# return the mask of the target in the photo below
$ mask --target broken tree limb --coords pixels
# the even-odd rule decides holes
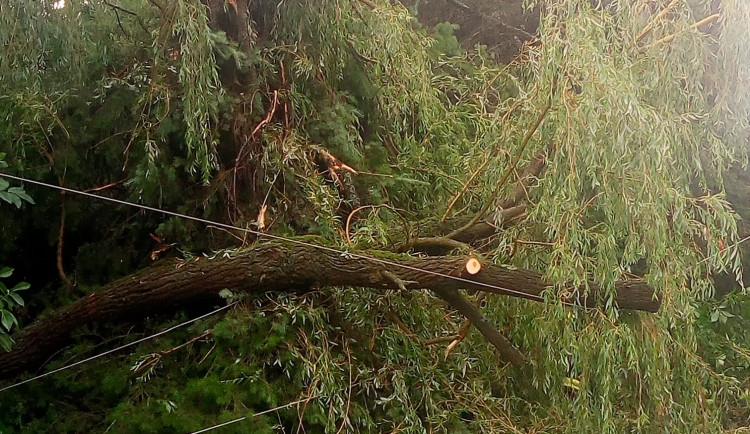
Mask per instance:
[[[493,346],[497,349],[502,360],[512,363],[516,368],[523,368],[526,364],[526,360],[522,353],[512,345],[510,341],[491,324],[481,313],[478,308],[464,297],[455,289],[442,288],[438,290],[433,290],[439,297],[455,308],[471,322]]]
[[[498,229],[496,225],[485,220],[477,222],[470,227],[466,227],[462,230],[455,230],[448,235],[442,236],[417,239],[399,251],[403,252],[408,251],[420,252],[435,256],[448,254],[452,251],[467,247],[463,244],[470,244],[476,241],[490,237],[496,234]],[[553,146],[549,146],[547,151],[538,153],[525,170],[510,195],[500,203],[498,207],[501,211],[499,217],[502,226],[509,225],[514,222],[526,212],[527,208],[524,200],[530,183],[539,176],[546,163],[546,154],[552,151]]]
[[[136,320],[157,312],[174,310],[192,303],[204,301],[219,301],[218,294],[223,289],[260,293],[268,291],[303,291],[326,286],[352,286],[379,289],[399,289],[400,283],[381,271],[386,270],[398,279],[406,289],[430,289],[444,295],[459,289],[480,290],[490,293],[510,295],[540,301],[542,292],[550,286],[538,273],[486,264],[474,277],[465,272],[465,257],[389,257],[390,266],[374,260],[306,246],[277,242],[269,242],[236,251],[232,256],[154,266],[115,281],[93,293],[53,312],[14,335],[16,342],[11,352],[0,354],[0,377],[5,378],[26,370],[35,369],[66,344],[72,332],[83,325],[106,321]],[[656,312],[661,304],[653,289],[642,280],[617,282],[615,300],[619,308]],[[602,290],[591,281],[589,297],[574,296],[566,300],[589,307],[596,306],[597,294]]]
[[[490,237],[496,234],[499,228],[495,225],[486,221],[481,221],[452,238],[445,236],[419,238],[408,244],[400,248],[399,252],[405,252],[410,251],[428,254],[434,256],[446,255],[453,251],[461,251],[467,249],[470,244],[476,241]],[[511,224],[526,212],[526,205],[520,205],[504,209],[500,218],[503,227],[507,226]]]
[[[483,206],[475,215],[472,219],[463,226],[457,229],[447,236],[450,238],[454,238],[459,235],[464,231],[469,229],[482,219],[492,205],[503,187],[515,171],[518,164],[531,138],[542,123],[550,109],[552,104],[551,97],[545,106],[532,127],[524,136],[515,156],[513,158]]]

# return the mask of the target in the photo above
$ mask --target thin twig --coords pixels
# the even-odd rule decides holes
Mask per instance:
[[[675,6],[679,3],[679,0],[672,0],[670,4],[668,4],[666,8],[661,11],[655,16],[649,22],[639,34],[636,38],[636,43],[645,37],[654,27],[656,23],[662,18]]]
[[[517,244],[529,245],[542,246],[550,247],[555,245],[555,243],[549,242],[533,241],[517,240],[512,241]]]
[[[454,196],[450,202],[442,217],[440,221],[445,222],[450,212],[453,208],[460,197],[462,197],[481,172],[484,170],[492,159],[493,158],[487,158],[480,167],[476,169],[469,179],[464,183],[461,189]]]
[[[449,336],[443,336],[422,341],[422,345],[427,346],[438,344],[446,342],[450,342],[454,340],[459,336],[457,335],[451,335]]]
[[[61,214],[58,235],[58,239],[56,255],[56,263],[59,276],[66,286],[66,291],[68,295],[75,286],[73,282],[67,275],[64,269],[63,258],[64,231],[65,225],[65,214],[66,216],[65,203],[66,195],[61,191]],[[64,179],[59,179],[60,185],[64,185]]]
[[[237,171],[240,166],[240,161],[243,156],[246,146],[253,140],[260,129],[269,122],[275,113],[278,101],[278,90],[274,90],[272,104],[272,106],[264,119],[261,120],[251,133],[249,138],[245,138],[244,142],[241,147],[235,159],[235,164],[233,169],[232,192],[232,198],[236,200]]]
[[[382,276],[390,280],[395,283],[398,288],[403,291],[407,291],[406,285],[418,285],[420,282],[412,281],[405,281],[399,278],[391,272],[386,270],[381,270]]]
[[[289,126],[289,109],[287,101],[287,97],[283,100],[284,110],[284,117],[285,127],[288,128]],[[280,59],[280,70],[282,85],[282,87],[286,88],[286,76],[284,64],[283,59]]]
[[[120,19],[119,12],[120,11],[124,13],[128,14],[136,18],[136,20],[144,31],[144,32],[149,33],[147,28],[138,14],[132,11],[117,5],[111,3],[106,0],[103,2],[108,6],[112,8],[115,12],[119,26],[125,35],[130,36],[123,27]]]
[[[198,363],[198,365],[199,365],[204,362],[207,358],[212,352],[216,347],[216,346],[215,342],[210,349],[208,351],[201,359]]]
[[[391,311],[387,311],[386,314],[389,320],[396,324],[399,329],[412,339],[416,339],[416,334],[409,329],[406,325],[396,314]]]
[[[151,367],[155,365],[165,357],[186,346],[209,336],[213,333],[213,329],[208,329],[202,333],[181,344],[170,349],[149,355],[149,360],[145,362],[132,372],[132,375],[136,375],[146,369]]]
[[[122,23],[120,15],[118,9],[114,9],[115,14],[118,25],[121,30],[126,37],[130,37],[130,35],[125,29]]]
[[[701,20],[693,24],[689,28],[689,30],[693,30],[717,20],[721,15],[717,13],[704,18]],[[654,45],[665,43],[669,43],[676,38],[677,34],[671,34],[660,39],[655,42]]]
[[[56,263],[59,276],[66,284],[69,291],[71,287],[68,277],[65,272],[64,269],[62,256],[63,252],[64,230],[65,224],[65,196],[61,194],[61,212],[59,228],[58,234],[57,253],[57,259]]]
[[[104,185],[98,187],[94,187],[83,191],[88,193],[93,192],[101,191],[112,187],[122,183],[127,180],[126,178],[121,180]]]
[[[378,7],[375,3],[370,0],[358,0],[373,10],[378,8]]]
[[[351,354],[348,344],[346,344],[345,348],[348,360],[349,374],[349,380],[348,395],[346,407],[344,416],[340,427],[337,432],[337,434],[341,434],[345,427],[347,422],[350,409],[352,395],[353,383],[352,373]]]
[[[393,209],[393,208],[386,204],[379,205],[367,205],[361,206],[353,210],[348,216],[346,221],[345,230],[345,237],[348,244],[352,244],[352,241],[349,235],[349,231],[351,222],[354,215],[360,211],[367,208],[376,209],[383,207]]]
[[[166,7],[156,0],[149,0],[150,3],[158,8],[162,13],[162,14],[166,14]]]

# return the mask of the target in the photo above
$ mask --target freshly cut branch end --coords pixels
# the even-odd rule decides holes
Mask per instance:
[[[476,258],[475,257],[471,257],[467,260],[465,268],[467,272],[471,275],[475,275],[480,272],[482,267],[480,261]]]

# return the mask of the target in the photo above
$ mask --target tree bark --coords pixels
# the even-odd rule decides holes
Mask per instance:
[[[537,273],[486,264],[478,274],[472,276],[465,272],[465,257],[389,258],[390,266],[371,259],[308,246],[271,242],[236,252],[232,257],[203,258],[185,263],[173,263],[152,267],[110,283],[101,289],[46,316],[16,334],[13,350],[0,355],[0,378],[6,378],[26,370],[35,369],[66,343],[74,330],[83,325],[103,321],[138,319],[156,312],[176,309],[187,304],[206,299],[218,300],[218,293],[223,289],[253,292],[303,290],[328,286],[354,286],[378,289],[431,289],[442,295],[459,289],[480,290],[536,300],[549,285]],[[616,302],[620,308],[656,312],[661,304],[653,289],[640,280],[618,282]],[[590,296],[567,301],[594,308],[599,287],[592,282]],[[458,277],[472,282],[462,281],[431,273]]]
[[[499,352],[502,359],[511,363],[518,368],[524,368],[526,364],[526,360],[522,353],[513,346],[509,340],[484,318],[479,309],[465,298],[455,289],[440,289],[434,291],[438,296],[454,307],[466,317]]]

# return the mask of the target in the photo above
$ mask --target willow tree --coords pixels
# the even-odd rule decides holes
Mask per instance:
[[[625,430],[712,432],[729,423],[728,409],[744,399],[738,379],[717,372],[698,355],[695,304],[713,294],[712,274],[729,271],[740,277],[736,215],[724,197],[722,175],[728,165],[741,160],[748,137],[748,7],[743,1],[599,2],[567,0],[538,5],[541,26],[511,64],[490,62],[481,47],[465,52],[446,25],[424,30],[408,10],[384,1],[89,1],[43,2],[21,0],[0,5],[1,149],[15,174],[201,217],[250,232],[201,224],[25,186],[37,204],[18,212],[3,206],[3,245],[0,262],[32,273],[19,254],[39,246],[50,258],[34,287],[41,287],[13,350],[0,356],[0,369],[6,377],[44,362],[74,334],[76,344],[54,359],[48,370],[97,347],[85,330],[124,330],[111,320],[134,320],[219,295],[242,301],[230,314],[144,344],[135,351],[71,377],[57,376],[50,392],[41,380],[1,393],[4,425],[34,427],[56,422],[58,429],[81,430],[80,413],[88,413],[87,427],[122,431],[193,430],[307,396],[307,404],[243,422],[248,430],[301,427],[309,431],[514,431],[621,432]],[[479,259],[483,270],[469,275],[462,269],[468,257]],[[149,256],[172,256],[131,276],[126,275],[147,264]],[[50,304],[58,309],[31,323],[34,314]],[[265,241],[258,231],[294,241]],[[78,407],[58,411],[63,396]],[[482,333],[468,333],[472,322]]]

